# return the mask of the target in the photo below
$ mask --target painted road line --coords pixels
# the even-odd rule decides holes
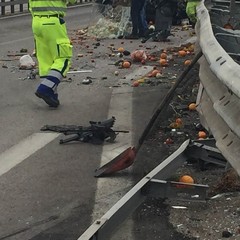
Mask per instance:
[[[50,142],[55,139],[61,134],[58,133],[35,133],[30,136],[22,140],[22,141],[0,154],[0,176],[5,173],[7,172],[20,163],[36,152],[42,148]]]
[[[32,38],[34,37],[30,36],[29,37],[18,39],[11,41],[4,42],[0,43],[0,46],[7,45],[13,43],[25,41],[30,39],[34,39]]]
[[[133,88],[123,84],[121,88],[114,88],[111,99],[108,117],[116,116],[115,128],[129,130],[129,133],[119,134],[116,139],[116,143],[112,144],[104,144],[103,151],[101,161],[101,166],[112,160],[115,157],[132,145],[132,98]],[[131,174],[125,174],[124,176],[118,175],[120,176],[115,175],[114,177],[98,178],[97,185],[97,190],[95,200],[95,204],[93,213],[92,218],[93,221],[100,218],[119,200],[132,188]],[[152,66],[145,66],[135,70],[124,79],[118,81],[122,83],[123,81],[129,83],[133,79],[138,79],[147,74],[152,68]],[[131,172],[131,168],[129,168],[123,171],[127,172]],[[132,224],[128,222],[128,228],[131,228]]]

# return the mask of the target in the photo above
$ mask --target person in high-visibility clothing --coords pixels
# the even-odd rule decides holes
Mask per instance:
[[[59,103],[57,91],[57,87],[62,79],[66,74],[70,67],[72,55],[72,46],[69,39],[64,18],[66,14],[67,6],[68,2],[73,4],[76,0],[47,0],[49,1],[41,0],[29,0],[29,9],[32,15],[32,29],[35,42],[36,56],[38,61],[39,73],[41,80],[42,80],[35,93],[37,97],[42,99],[51,107],[58,107]]]
[[[197,21],[197,14],[196,9],[199,4],[202,1],[200,0],[187,0],[186,11],[186,13],[189,19],[194,26],[195,26],[195,25]]]

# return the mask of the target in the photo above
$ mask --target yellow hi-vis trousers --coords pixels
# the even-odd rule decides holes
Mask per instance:
[[[69,69],[71,61],[72,53],[72,46],[68,37],[66,27],[65,21],[61,18],[54,16],[33,16],[32,25],[32,29],[35,41],[36,54],[38,62],[39,72],[40,77],[46,77],[50,70],[55,70],[59,72],[64,78]]]
[[[192,23],[196,23],[197,21],[197,14],[196,7],[199,5],[200,1],[194,0],[196,1],[191,1],[191,0],[187,2],[186,9],[186,13]]]

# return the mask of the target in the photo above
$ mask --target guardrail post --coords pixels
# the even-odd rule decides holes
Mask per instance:
[[[23,4],[20,4],[19,7],[19,11],[22,12],[23,12]]]
[[[1,9],[1,15],[5,15],[5,6],[2,6]],[[6,0],[1,0],[2,3],[6,2],[4,1]]]
[[[14,13],[15,11],[15,5],[11,5],[10,9],[11,7],[11,13]],[[14,0],[11,0],[11,2],[14,2]]]

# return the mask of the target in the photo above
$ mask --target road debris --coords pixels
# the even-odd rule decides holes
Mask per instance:
[[[31,70],[31,69],[35,68],[36,64],[33,60],[31,56],[27,54],[28,55],[23,55],[19,60],[19,69],[26,70]]]
[[[60,125],[56,126],[52,125],[46,125],[41,128],[41,131],[52,131],[62,133],[65,135],[71,135],[70,137],[63,139],[61,139],[59,143],[61,144],[68,143],[74,141],[86,142],[94,144],[103,144],[105,140],[108,142],[113,143],[115,140],[118,133],[127,133],[130,131],[118,130],[113,130],[112,128],[115,122],[115,117],[102,121],[89,121],[90,125],[90,126],[86,127],[73,125]]]
[[[78,70],[74,71],[68,71],[67,74],[71,74],[82,73],[90,73],[93,71],[91,70]]]

